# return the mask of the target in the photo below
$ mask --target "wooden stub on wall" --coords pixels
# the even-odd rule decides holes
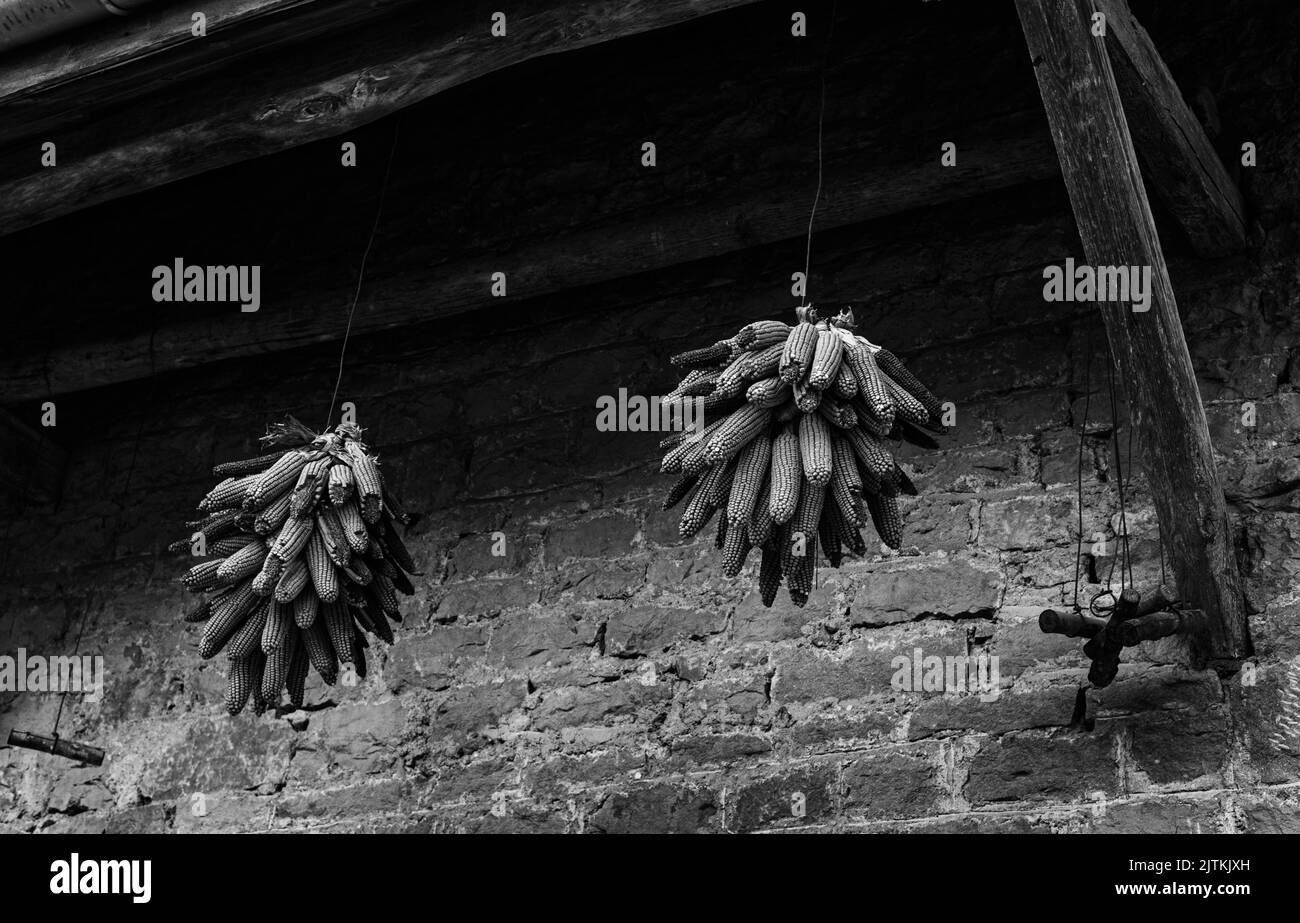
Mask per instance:
[[[1150,310],[1136,313],[1128,303],[1102,304],[1101,309],[1112,353],[1116,357],[1135,412],[1135,424],[1151,438],[1145,466],[1181,598],[1206,611],[1213,624],[1206,656],[1233,661],[1249,654],[1244,604],[1224,495],[1216,469],[1204,411],[1174,297],[1104,39],[1092,35],[1094,0],[1015,0],[1087,259],[1095,266],[1150,266],[1151,290]]]
[[[1247,238],[1243,198],[1143,27],[1135,20],[1125,0],[1096,0],[1096,9],[1106,15],[1106,36],[1104,40],[1135,148],[1154,191],[1181,228],[1198,256],[1218,257],[1244,249]]]

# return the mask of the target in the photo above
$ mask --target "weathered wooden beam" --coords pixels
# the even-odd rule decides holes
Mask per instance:
[[[1218,257],[1244,249],[1247,238],[1244,203],[1240,193],[1183,96],[1147,32],[1133,16],[1125,0],[1096,0],[1097,10],[1106,15],[1106,47],[1132,138],[1147,180],[1186,236],[1196,253],[1206,257]]]
[[[120,51],[101,47],[71,54],[62,46],[0,68],[0,110],[26,144],[0,131],[7,147],[0,158],[0,235],[80,209],[199,173],[335,135],[370,122],[463,83],[522,62],[682,23],[703,15],[751,4],[758,0],[624,0],[603,4],[523,0],[508,9],[507,37],[493,37],[488,8],[476,3],[436,4],[384,0],[369,4],[311,3],[307,0],[227,0],[206,5],[204,12],[217,22],[204,47],[189,40],[188,14],[176,7],[149,20],[152,26]],[[244,48],[263,49],[310,39],[312,53],[289,68],[274,54],[249,57]],[[57,168],[42,168],[39,141],[55,141],[60,152]],[[234,66],[214,55],[218,46],[233,54]],[[360,7],[334,21],[321,13]],[[201,74],[202,86],[173,86]],[[33,137],[24,125],[40,125],[43,134]],[[72,116],[77,103],[93,117]],[[108,104],[100,107],[100,82]],[[139,96],[142,87],[162,90]]]
[[[741,193],[526,244],[490,257],[474,257],[443,265],[416,266],[366,283],[351,329],[354,336],[501,305],[800,237],[806,232],[810,190],[803,184],[777,184],[763,191]],[[266,354],[338,339],[343,335],[347,308],[342,290],[294,292],[291,300],[263,304],[258,313],[217,315],[129,333],[113,340],[53,346],[44,353],[29,352],[0,360],[0,392],[11,402],[92,388],[227,359]],[[1045,134],[1030,130],[995,141],[974,139],[964,142],[958,167],[938,169],[936,161],[871,172],[858,164],[829,171],[823,185],[829,190],[817,212],[817,229],[828,230],[1057,176],[1057,159]],[[491,296],[491,273],[506,273],[507,298]]]
[[[5,410],[0,409],[0,499],[7,508],[20,508],[34,502],[40,504],[52,502],[58,499],[66,463],[66,452],[40,432]]]
[[[1171,284],[1146,195],[1120,97],[1102,39],[1091,35],[1094,0],[1015,0],[1087,259],[1095,266],[1150,266],[1151,309],[1136,313],[1127,303],[1103,303],[1101,310],[1110,346],[1128,389],[1136,425],[1151,437],[1144,465],[1181,598],[1206,611],[1214,627],[1204,655],[1233,661],[1248,655],[1244,602],[1224,496],[1215,465],[1206,420]]]

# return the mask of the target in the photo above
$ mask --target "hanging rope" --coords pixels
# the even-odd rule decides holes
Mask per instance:
[[[823,134],[826,94],[826,71],[836,15],[836,3],[832,3],[830,22],[823,48],[820,66],[820,97],[817,136],[817,182],[816,191],[809,218],[806,240],[803,307],[809,306],[811,246],[814,222],[823,187]]]
[[[356,287],[350,308],[339,357],[337,376],[323,431],[328,431],[332,419],[344,371],[344,362],[353,321],[363,282],[367,261],[376,237],[382,214],[397,145],[400,121],[394,121],[393,139],[379,194],[375,216],[370,235],[361,260]]]
[[[1084,378],[1085,400],[1083,415],[1079,431],[1076,471],[1077,528],[1076,559],[1073,596],[1073,607],[1076,612],[1081,610],[1079,603],[1079,593],[1082,557],[1083,533],[1083,456],[1091,398],[1092,332],[1090,326],[1086,333],[1085,352],[1085,374]]]

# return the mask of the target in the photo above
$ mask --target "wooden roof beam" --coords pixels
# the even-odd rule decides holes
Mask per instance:
[[[213,0],[204,6],[209,32],[202,40],[189,35],[190,8],[166,7],[128,27],[126,36],[106,32],[71,47],[61,44],[6,56],[0,67],[0,235],[81,209],[200,173],[336,135],[503,68],[536,58],[671,26],[705,15],[751,4],[758,0],[626,0],[594,6],[575,0],[519,0],[509,7],[506,37],[493,37],[487,6],[409,0]],[[41,166],[41,143],[57,143],[58,167]],[[288,61],[275,50],[291,45],[309,49]]]
[[[1094,266],[1150,267],[1150,309],[1139,313],[1126,303],[1100,304],[1110,346],[1128,389],[1135,425],[1148,438],[1145,466],[1165,545],[1169,551],[1180,597],[1205,611],[1214,627],[1202,655],[1233,663],[1250,654],[1243,593],[1224,495],[1218,475],[1201,398],[1116,81],[1106,50],[1112,40],[1091,35],[1095,0],[1015,0],[1087,260]]]
[[[773,182],[766,191],[724,194],[693,205],[638,214],[635,218],[523,242],[493,257],[474,256],[445,264],[412,266],[389,276],[367,279],[350,331],[354,336],[458,315],[801,237],[807,232],[808,187]],[[0,357],[0,392],[12,403],[90,389],[228,359],[268,354],[335,340],[343,336],[345,307],[338,306],[338,323],[322,323],[322,304],[338,303],[339,291],[296,290],[269,310],[241,315],[238,323],[223,315],[169,323],[155,330],[130,331],[117,339],[55,346],[47,352]],[[1035,126],[994,141],[973,138],[964,142],[958,167],[938,169],[933,162],[866,171],[859,161],[829,170],[823,186],[836,191],[824,199],[817,213],[817,230],[825,231],[1054,177],[1060,171],[1049,139]],[[490,275],[502,271],[508,279],[507,297],[492,297]]]
[[[1132,138],[1148,182],[1185,234],[1195,252],[1202,257],[1220,257],[1244,249],[1247,239],[1244,202],[1239,192],[1146,31],[1133,16],[1125,0],[1096,0],[1096,9],[1107,17],[1105,44]]]

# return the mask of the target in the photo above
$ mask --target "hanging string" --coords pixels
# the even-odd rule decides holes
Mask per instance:
[[[1123,469],[1118,431],[1119,427],[1118,411],[1114,378],[1115,357],[1111,357],[1107,367],[1108,386],[1111,414],[1112,440],[1117,489],[1120,509],[1120,539],[1107,577],[1107,592],[1112,594],[1112,582],[1116,565],[1120,564],[1120,582],[1121,592],[1128,584],[1126,577],[1126,567],[1130,568],[1128,575],[1131,579],[1131,568],[1129,564],[1126,504]]]
[[[1090,326],[1086,332],[1085,353],[1085,374],[1084,378],[1085,400],[1082,420],[1079,432],[1076,473],[1077,529],[1075,570],[1073,600],[1073,607],[1076,612],[1080,611],[1079,600],[1079,593],[1082,557],[1083,533],[1083,458],[1084,446],[1090,409],[1091,393],[1092,331]]]
[[[397,145],[400,122],[395,120],[392,143],[379,194],[375,217],[360,265],[356,287],[350,308],[346,327],[340,351],[337,376],[326,419],[322,432],[329,430],[344,372],[344,363],[354,317],[363,283],[367,261],[376,237],[382,214]]]
[[[826,69],[836,16],[837,3],[832,3],[829,27],[824,45],[819,69],[820,83],[820,97],[817,136],[817,182],[816,191],[809,218],[806,240],[803,307],[809,305],[811,247],[814,222],[823,187],[823,132],[826,96]]]

